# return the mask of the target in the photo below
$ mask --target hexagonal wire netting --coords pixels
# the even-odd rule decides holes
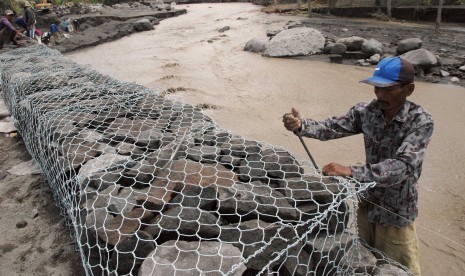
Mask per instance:
[[[381,255],[371,253],[358,240],[355,213],[358,193],[373,184],[361,184],[341,178],[331,178],[320,175],[308,161],[296,157],[280,147],[246,139],[219,127],[199,109],[187,104],[167,100],[160,94],[137,84],[118,81],[65,58],[58,52],[41,45],[17,49],[0,55],[1,85],[3,96],[29,152],[40,165],[58,204],[67,218],[78,245],[84,267],[88,275],[295,275],[409,275],[403,270],[396,270],[393,265],[399,266]]]

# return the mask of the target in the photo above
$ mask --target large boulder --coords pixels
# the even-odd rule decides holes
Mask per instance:
[[[435,66],[439,63],[435,55],[429,51],[425,49],[418,49],[416,50],[410,51],[401,55],[400,57],[403,58],[411,63],[416,67],[420,67],[424,69],[427,69]]]
[[[418,38],[407,38],[409,39],[405,39],[399,42],[399,44],[396,50],[397,54],[400,55],[407,52],[418,49],[420,49],[422,45],[422,40]]]
[[[360,51],[362,50],[362,46],[365,41],[366,40],[362,38],[357,36],[351,36],[353,37],[342,38],[336,41],[336,43],[338,43],[345,44],[347,47],[347,51]]]
[[[151,22],[147,19],[142,19],[133,23],[133,26],[136,31],[139,32],[153,30],[154,28]]]
[[[363,43],[361,48],[362,52],[363,52],[369,55],[380,54],[380,55],[383,54],[383,44],[380,42],[374,39],[370,39],[368,40],[367,40]]]
[[[268,46],[263,55],[265,56],[276,57],[299,56],[312,55],[318,53],[323,49],[325,42],[324,36],[316,29],[302,27],[304,28],[295,28],[282,31],[272,38]]]
[[[265,51],[267,46],[269,42],[269,39],[267,38],[261,38],[257,37],[252,39],[247,42],[244,48],[244,51],[247,51],[257,53],[261,53]]]
[[[337,43],[333,45],[330,51],[330,54],[343,55],[347,50],[347,46],[345,44],[339,43]]]

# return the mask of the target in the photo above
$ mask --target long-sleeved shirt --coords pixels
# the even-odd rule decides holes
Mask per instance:
[[[386,122],[384,115],[376,99],[369,103],[360,103],[350,109],[346,115],[338,117],[332,117],[320,122],[309,119],[303,119],[301,135],[321,140],[335,139],[363,133],[366,156],[366,164],[351,166],[353,178],[360,182],[376,182],[375,186],[367,190],[363,195],[367,200],[375,203],[368,213],[368,219],[372,222],[386,226],[405,227],[418,216],[417,202],[418,198],[417,183],[422,171],[422,165],[426,150],[434,128],[434,123],[431,115],[420,106],[414,103],[407,101],[391,122]]]
[[[24,16],[23,16],[25,23],[26,21],[27,26],[31,26],[35,24],[36,22],[35,14],[32,8],[28,7],[24,9]]]
[[[6,17],[1,17],[0,20],[0,30],[1,30],[6,27],[13,31],[16,31],[16,29]]]

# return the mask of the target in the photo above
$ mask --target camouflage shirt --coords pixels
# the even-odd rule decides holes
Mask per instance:
[[[418,196],[417,183],[421,174],[423,159],[433,131],[434,123],[431,115],[420,106],[414,103],[407,101],[391,122],[386,123],[383,113],[379,107],[377,100],[373,100],[369,104],[361,103],[351,108],[346,115],[339,117],[332,117],[320,122],[304,118],[301,135],[322,140],[335,139],[363,133],[366,155],[366,164],[351,166],[353,178],[360,182],[376,182],[375,187],[371,188],[363,195],[368,200],[382,207],[373,206],[368,213],[369,221],[387,226],[405,227],[418,216],[417,204]],[[389,210],[397,215],[384,210],[382,208]]]

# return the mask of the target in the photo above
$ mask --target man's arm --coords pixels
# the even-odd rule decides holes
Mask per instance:
[[[9,20],[4,17],[4,18],[1,19],[1,23],[13,31],[17,32],[17,29],[13,26]]]
[[[378,187],[386,187],[400,183],[409,175],[421,172],[421,168],[428,144],[430,140],[435,123],[431,122],[416,129],[407,136],[399,148],[395,157],[375,164],[367,164],[359,166],[351,166],[352,174],[354,179],[360,182],[376,182]],[[416,176],[418,179],[419,175]]]
[[[323,141],[345,137],[354,135],[362,132],[361,125],[361,117],[360,115],[366,105],[365,103],[360,103],[350,109],[345,115],[337,117],[332,117],[320,122],[310,119],[302,119],[302,126],[300,134],[304,136],[316,139]]]

